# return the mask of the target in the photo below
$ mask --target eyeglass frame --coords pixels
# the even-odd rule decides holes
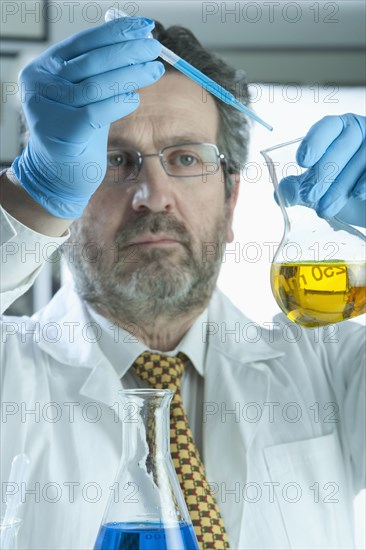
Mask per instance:
[[[200,176],[206,176],[215,174],[219,171],[220,165],[223,167],[224,172],[233,173],[230,162],[223,153],[220,152],[216,144],[205,142],[184,142],[166,146],[160,149],[160,151],[156,153],[150,153],[142,154],[139,150],[131,148],[115,148],[107,149],[107,155],[111,152],[120,150],[137,152],[138,164],[136,173],[133,179],[137,179],[141,171],[143,163],[143,158],[150,157],[159,157],[161,165],[164,171],[169,177],[180,178],[196,178]],[[207,145],[212,146],[215,150],[218,161],[216,172],[206,172],[194,175],[181,175],[169,174],[163,162],[163,152],[167,149],[186,145]]]

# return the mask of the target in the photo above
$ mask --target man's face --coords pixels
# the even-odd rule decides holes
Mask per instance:
[[[84,298],[110,311],[131,308],[137,314],[140,307],[153,316],[163,312],[173,315],[206,303],[211,295],[219,272],[221,243],[232,241],[231,224],[236,192],[230,201],[225,201],[225,189],[222,168],[215,174],[190,178],[178,178],[166,175],[158,157],[144,158],[139,177],[128,182],[110,183],[106,179],[93,196],[81,219],[73,225],[73,238],[84,247],[84,253],[77,252],[73,266],[79,289]],[[112,124],[109,133],[109,148],[125,147],[138,150],[143,154],[156,153],[163,147],[188,142],[217,143],[219,117],[214,100],[197,85],[184,76],[174,73],[167,73],[156,84],[140,90],[140,106],[136,111]],[[96,256],[92,261],[86,257],[85,246],[91,242],[95,243]],[[218,254],[207,254],[207,243],[211,243],[209,250],[217,247]]]

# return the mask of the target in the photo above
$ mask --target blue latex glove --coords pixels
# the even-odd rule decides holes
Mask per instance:
[[[78,33],[48,49],[23,69],[19,78],[19,82],[24,110],[30,130],[30,140],[26,148],[13,164],[14,174],[29,194],[54,216],[73,219],[80,217],[89,199],[105,176],[108,133],[112,122],[133,112],[139,105],[139,95],[132,91],[151,84],[158,80],[164,72],[164,64],[154,61],[161,51],[161,45],[156,40],[146,37],[154,27],[153,21],[139,17],[128,17],[117,19]]]
[[[366,118],[355,114],[346,114],[341,116],[327,116],[312,126],[298,148],[296,159],[299,165],[308,169],[300,176],[290,176],[281,180],[279,187],[280,194],[290,205],[301,204],[314,208],[319,216],[329,219],[335,216],[341,221],[366,228]]]

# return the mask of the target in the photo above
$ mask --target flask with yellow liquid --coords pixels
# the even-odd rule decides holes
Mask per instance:
[[[327,220],[319,217],[311,207],[300,204],[290,204],[279,191],[279,183],[282,178],[293,175],[298,176],[305,170],[298,165],[295,159],[296,151],[302,138],[261,151],[268,169],[284,219],[284,234],[272,262],[271,271],[271,285],[273,294],[278,304],[289,319],[305,327],[315,327],[335,323],[358,316],[366,312],[366,239],[360,230],[334,217]],[[335,167],[329,162],[329,178],[335,173]]]

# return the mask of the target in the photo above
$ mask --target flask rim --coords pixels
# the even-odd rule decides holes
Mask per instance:
[[[292,140],[278,144],[260,151],[261,154],[266,153],[268,153],[283,147],[288,146],[301,141],[304,139],[304,135],[303,137],[296,138]]]
[[[160,397],[161,397],[174,394],[174,391],[169,389],[144,388],[135,388],[131,389],[124,389],[118,390],[118,394],[122,396],[124,395],[129,396],[138,396],[136,395],[145,396],[150,396],[154,395]]]

